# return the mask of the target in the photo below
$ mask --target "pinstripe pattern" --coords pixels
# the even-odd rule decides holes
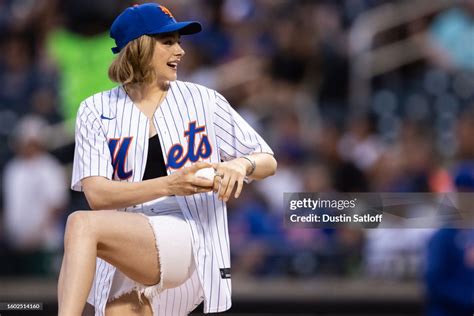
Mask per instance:
[[[76,146],[71,188],[82,192],[81,179],[91,176],[100,176],[119,181],[142,181],[148,149],[148,137],[149,123],[145,115],[135,106],[121,86],[90,97],[82,103],[78,112],[76,127]],[[273,153],[266,143],[242,118],[219,93],[195,84],[176,81],[171,83],[170,89],[161,105],[154,114],[153,123],[158,134],[167,165],[167,154],[173,145],[180,143],[186,152],[188,145],[188,139],[185,134],[190,122],[196,121],[196,126],[205,126],[205,132],[196,134],[195,145],[199,144],[203,138],[208,137],[213,153],[205,160],[209,162],[217,162],[256,152]],[[191,230],[194,255],[197,267],[195,275],[180,287],[167,290],[160,294],[154,303],[154,310],[160,315],[183,315],[189,312],[189,307],[199,304],[202,295],[204,299],[204,309],[205,313],[225,311],[231,307],[231,279],[221,279],[220,268],[230,268],[230,249],[228,233],[226,205],[212,192],[176,198]],[[103,315],[115,269],[115,268],[101,259],[97,259],[96,273],[89,300],[96,308],[96,315]],[[114,178],[111,155],[107,145],[110,138],[133,137],[124,166],[126,172],[133,171],[132,177],[125,180]],[[121,210],[138,212],[143,211],[143,204]],[[169,174],[177,171],[169,166],[167,170]],[[192,163],[188,160],[185,167]]]

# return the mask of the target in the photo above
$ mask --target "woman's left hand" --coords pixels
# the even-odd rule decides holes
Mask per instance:
[[[244,159],[236,158],[236,159],[220,163],[211,164],[215,170],[214,185],[214,192],[218,192],[218,198],[226,203],[229,199],[231,194],[236,186],[234,197],[237,198],[239,197],[243,187],[243,182],[246,175],[248,165]]]

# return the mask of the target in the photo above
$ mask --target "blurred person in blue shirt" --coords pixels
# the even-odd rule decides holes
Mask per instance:
[[[441,229],[433,235],[428,245],[427,263],[425,276],[427,295],[427,315],[432,316],[463,316],[474,315],[474,229]],[[474,161],[470,155],[463,150],[465,143],[472,137],[463,137],[468,127],[463,125],[469,117],[465,115],[459,120],[458,131],[458,153],[461,161],[455,169],[453,176],[454,184],[459,192],[474,192]],[[472,203],[466,203],[460,198],[459,210],[471,212]]]
[[[453,315],[462,316],[470,316],[474,314],[474,230],[448,229],[442,229],[435,233],[428,245],[427,268],[426,274],[427,296],[428,301],[427,310],[427,315],[432,316],[449,316]]]
[[[286,249],[281,218],[271,210],[266,200],[259,194],[257,190],[245,190],[238,201],[229,202],[231,206],[229,216],[229,229],[233,245],[233,249],[232,253],[234,264],[239,274],[248,274],[256,276],[271,275],[280,274],[285,272],[280,259],[285,253]]]

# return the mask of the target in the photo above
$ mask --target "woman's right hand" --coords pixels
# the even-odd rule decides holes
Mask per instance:
[[[175,172],[170,175],[166,177],[168,186],[169,195],[177,195],[179,196],[210,192],[213,190],[213,181],[195,176],[195,173],[199,170],[205,168],[212,167],[212,165],[208,163],[202,162],[197,162],[191,166],[187,167]]]

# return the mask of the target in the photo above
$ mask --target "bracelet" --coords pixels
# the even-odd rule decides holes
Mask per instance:
[[[246,156],[241,156],[243,157],[239,157],[245,159],[250,162],[251,166],[251,170],[245,175],[248,176],[249,176],[253,174],[256,168],[256,164],[253,160]]]

